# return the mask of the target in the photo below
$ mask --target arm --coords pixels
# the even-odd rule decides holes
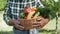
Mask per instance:
[[[10,6],[8,2],[7,4],[3,15],[3,18],[6,23],[7,24],[11,26],[13,26],[20,30],[24,30],[24,27],[18,24],[21,24],[17,21],[19,20],[14,20],[12,19],[12,15],[10,10]]]
[[[9,2],[7,2],[5,10],[3,16],[3,18],[6,23],[6,24],[10,25],[14,25],[14,21],[18,21],[17,20],[13,20],[12,17],[10,6]]]
[[[17,20],[13,20],[12,17],[10,6],[9,2],[7,2],[6,7],[4,12],[3,17],[4,20],[7,25],[14,26],[15,24],[15,22],[13,22]]]
[[[8,24],[10,23],[8,23],[11,19],[11,15],[10,6],[8,2],[7,2],[5,10],[3,16],[4,21]]]

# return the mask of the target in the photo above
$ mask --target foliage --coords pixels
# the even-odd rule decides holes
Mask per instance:
[[[51,9],[51,15],[53,16],[50,16],[52,20],[55,16],[56,18],[56,13],[60,11],[60,0],[57,1],[57,2],[54,0],[41,0],[41,1],[45,7],[47,7]]]
[[[0,11],[4,10],[4,8],[6,4],[6,0],[0,0]]]
[[[38,9],[37,7],[37,11],[41,14],[39,15],[42,16],[45,18],[49,18],[50,16],[48,15],[51,15],[51,11],[48,7],[44,7],[44,8],[39,7]]]

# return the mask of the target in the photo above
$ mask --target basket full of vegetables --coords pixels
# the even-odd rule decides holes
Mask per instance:
[[[32,25],[32,23],[36,21],[36,19],[39,15],[39,13],[36,13],[35,15],[36,9],[37,8],[32,7],[32,8],[28,6],[27,6],[23,9],[22,13],[21,11],[19,15],[21,25],[23,25],[26,29],[30,29],[33,28]]]
[[[41,16],[45,18],[48,18],[50,13],[50,10],[47,8],[39,8],[41,7],[38,8],[26,6],[23,10],[23,11],[20,12],[19,16],[21,25],[23,25],[24,26],[26,30],[33,28],[32,25],[32,23],[36,21],[36,17],[37,19],[40,15]]]

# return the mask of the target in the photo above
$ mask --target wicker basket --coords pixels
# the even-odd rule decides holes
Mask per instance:
[[[20,19],[21,26],[22,24],[24,26],[26,30],[27,30],[34,28],[32,27],[32,23],[36,21],[36,19]]]

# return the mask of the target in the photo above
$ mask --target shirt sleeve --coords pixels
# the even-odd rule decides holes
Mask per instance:
[[[8,2],[7,3],[5,9],[3,16],[4,21],[8,24],[8,23],[11,18],[10,14],[11,16],[10,7],[10,6]]]
[[[37,7],[41,7],[44,8],[44,6],[41,2],[40,0],[37,0]]]

